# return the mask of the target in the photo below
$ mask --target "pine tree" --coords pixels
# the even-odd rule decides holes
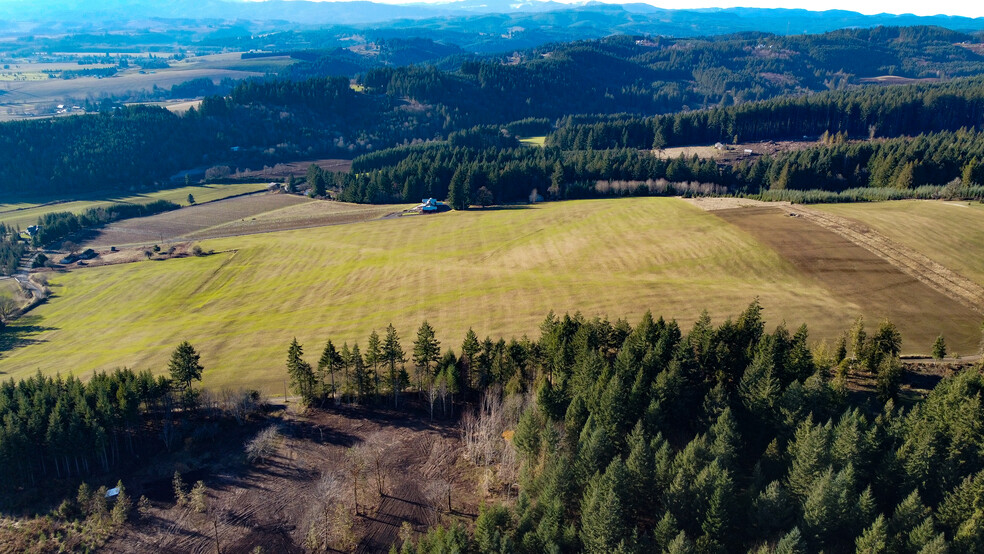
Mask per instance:
[[[352,347],[351,357],[353,369],[353,379],[358,399],[362,401],[373,392],[373,381],[359,349],[358,342]]]
[[[200,356],[188,341],[184,341],[174,350],[170,359],[168,366],[169,371],[172,379],[175,383],[179,383],[184,390],[190,389],[193,380],[201,380],[202,372],[204,368],[200,363]]]
[[[481,346],[477,336],[473,329],[469,328],[461,347],[462,349],[462,358],[465,363],[465,372],[463,381],[467,389],[477,387],[480,389],[484,389],[485,383],[475,383],[476,374],[475,369],[476,358],[481,350]]]
[[[940,334],[935,341],[932,347],[932,357],[936,360],[941,360],[946,357],[947,351],[945,340],[942,334]]]
[[[295,337],[289,347],[286,365],[290,383],[291,390],[300,396],[304,402],[310,402],[314,397],[314,387],[315,381],[314,374],[310,365],[302,359],[303,350]]]
[[[888,545],[887,525],[884,516],[879,515],[873,524],[868,528],[864,532],[856,541],[856,553],[861,554],[879,554],[887,551]]]
[[[403,364],[405,360],[405,354],[400,344],[399,337],[394,327],[391,323],[387,327],[382,349],[382,359],[388,364],[388,379],[390,389],[393,395],[394,407],[398,405],[398,395],[403,387],[402,368],[398,372],[397,367],[398,364]]]
[[[805,554],[807,550],[798,527],[794,527],[791,531],[782,537],[777,544],[773,554]]]
[[[414,363],[417,368],[417,386],[418,390],[422,390],[423,382],[423,375],[430,372],[430,363],[439,361],[440,353],[439,343],[435,337],[435,333],[433,329],[426,320],[425,320],[418,329],[417,338],[414,343],[413,354],[413,359]]]
[[[624,505],[623,499],[627,491],[627,473],[624,465],[620,458],[615,458],[603,475],[596,474],[588,483],[581,506],[581,540],[587,553],[607,554],[625,548],[632,539],[631,526]]]
[[[172,354],[168,366],[172,381],[178,384],[182,394],[182,399],[186,408],[192,408],[196,402],[196,397],[192,387],[192,380],[201,381],[203,368],[200,362],[200,356],[188,341],[183,341]]]
[[[365,363],[371,368],[374,392],[378,394],[380,390],[379,369],[379,364],[383,361],[382,344],[379,336],[374,329],[370,335],[368,340],[365,357]]]
[[[317,369],[322,389],[325,385],[325,375],[327,374],[330,379],[330,393],[333,399],[335,396],[335,389],[334,374],[341,368],[342,360],[340,353],[336,349],[331,340],[329,339],[326,344],[318,363]]]
[[[468,177],[468,169],[463,166],[457,169],[451,179],[447,195],[447,202],[454,210],[466,210],[470,202],[469,193],[467,189]]]

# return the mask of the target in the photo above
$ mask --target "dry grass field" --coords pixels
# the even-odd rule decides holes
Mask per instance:
[[[906,353],[923,353],[942,329],[953,351],[976,351],[979,320],[969,310],[910,280],[869,253],[854,250],[818,227],[782,227],[779,233],[770,231],[774,225],[806,223],[748,212],[722,217],[673,198],[637,198],[554,203],[497,210],[479,210],[205,240],[199,244],[216,255],[76,269],[50,278],[55,297],[7,330],[6,351],[0,354],[0,372],[18,379],[36,370],[80,374],[122,365],[161,372],[171,351],[181,340],[190,340],[203,354],[205,386],[250,385],[272,392],[283,389],[285,348],[294,336],[305,346],[307,358],[315,361],[326,339],[363,343],[370,332],[393,322],[408,347],[421,321],[427,319],[436,329],[443,346],[457,349],[469,326],[482,336],[533,336],[549,310],[637,321],[646,310],[679,320],[687,328],[705,307],[716,322],[735,314],[758,296],[771,325],[809,323],[813,339],[835,339],[861,313],[874,325],[885,316],[900,324]]]
[[[812,208],[855,220],[941,264],[984,286],[984,217],[984,203],[906,200],[887,202],[819,205]]]
[[[795,265],[800,272],[816,280],[836,298],[858,304],[867,313],[879,313],[895,322],[905,337],[910,338],[909,351],[929,352],[932,338],[925,335],[925,321],[934,321],[938,333],[944,334],[950,344],[959,344],[964,353],[982,337],[978,327],[983,318],[981,314],[899,269],[883,258],[840,235],[803,217],[791,217],[788,212],[772,207],[746,207],[714,212],[720,217],[751,234]],[[925,337],[919,342],[912,344],[914,337]],[[874,326],[878,321],[869,321]]]
[[[190,234],[203,232],[213,227],[228,224],[233,221],[244,222],[266,212],[307,203],[313,201],[301,196],[282,194],[259,194],[232,198],[218,202],[189,206],[182,209],[141,218],[123,220],[109,225],[100,231],[87,245],[96,248],[133,244],[164,243],[173,241]]]

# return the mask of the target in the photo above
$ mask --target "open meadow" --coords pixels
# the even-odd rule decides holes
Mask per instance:
[[[196,203],[203,203],[240,195],[266,190],[267,185],[255,183],[245,183],[241,184],[199,185],[126,196],[100,196],[72,201],[47,203],[13,202],[0,204],[0,223],[24,229],[28,226],[37,223],[38,218],[48,213],[63,212],[80,213],[90,208],[110,205],[116,203],[146,204],[158,200],[167,200],[183,206],[188,206],[188,195],[193,194]]]
[[[838,253],[846,245],[806,220],[741,208],[724,217],[673,198],[637,198],[567,202],[386,219],[377,221],[203,240],[199,243],[215,255],[76,269],[49,276],[54,297],[7,329],[0,364],[4,377],[22,378],[37,370],[83,375],[120,366],[164,372],[168,355],[181,340],[189,340],[202,352],[206,387],[253,386],[272,393],[283,389],[285,348],[294,336],[305,346],[306,358],[315,363],[326,340],[364,343],[369,333],[393,322],[409,352],[417,326],[426,318],[436,330],[443,347],[457,349],[470,326],[482,337],[537,336],[539,324],[550,310],[637,321],[648,308],[689,327],[705,307],[716,322],[736,314],[757,297],[771,326],[784,321],[793,328],[807,321],[813,339],[835,339],[862,313],[873,328],[885,316],[900,326],[906,353],[927,353],[934,338],[942,331],[953,350],[968,353],[978,349],[980,314],[924,285],[860,248]],[[769,227],[779,224],[786,241],[769,237]]]

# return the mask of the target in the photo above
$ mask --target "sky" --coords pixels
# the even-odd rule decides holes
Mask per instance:
[[[869,14],[887,13],[898,14],[910,13],[917,15],[956,15],[968,17],[984,17],[984,0],[931,0],[927,1],[905,0],[729,0],[600,0],[609,3],[646,3],[663,8],[674,9],[688,8],[735,7],[788,8],[799,8],[815,11],[839,9]],[[447,3],[447,0],[373,0],[393,4],[414,3]],[[584,3],[580,0],[554,0],[566,3]],[[518,4],[525,0],[517,0]]]

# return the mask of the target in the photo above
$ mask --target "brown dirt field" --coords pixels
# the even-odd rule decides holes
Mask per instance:
[[[352,160],[340,159],[319,159],[315,160],[310,160],[276,164],[274,167],[267,167],[260,170],[252,170],[238,173],[236,177],[269,179],[273,181],[281,181],[291,174],[298,179],[304,179],[308,168],[311,164],[315,164],[325,170],[336,172],[346,173],[351,170]]]
[[[293,195],[260,193],[192,206],[148,217],[124,220],[110,225],[100,231],[86,246],[96,249],[129,244],[151,244],[173,241],[186,235],[233,221],[254,217],[263,213],[312,201],[306,198]]]
[[[684,201],[697,207],[705,211],[710,211],[725,210],[748,207],[775,207],[779,206],[786,207],[791,204],[788,202],[765,202],[752,199],[736,197],[693,197],[689,198],[683,198]]]
[[[790,213],[795,213],[839,234],[852,242],[873,252],[888,261],[907,274],[921,281],[980,314],[984,314],[984,288],[970,280],[919,253],[892,240],[857,221],[801,206],[788,207]]]
[[[884,258],[804,216],[791,217],[792,210],[800,210],[799,206],[781,209],[766,206],[714,211],[715,215],[748,232],[786,258],[805,274],[815,279],[834,296],[858,306],[858,315],[864,315],[871,327],[886,317],[898,327],[909,350],[924,351],[940,332],[954,348],[964,352],[976,350],[980,339],[980,317],[979,313],[903,271]]]
[[[324,530],[325,510],[341,505],[352,518],[353,543],[345,547],[331,538],[332,551],[385,552],[399,539],[400,527],[406,520],[418,534],[435,524],[472,520],[479,508],[477,472],[462,460],[459,434],[454,422],[427,421],[427,416],[343,406],[326,410],[311,410],[305,415],[287,415],[281,425],[281,439],[274,455],[264,462],[250,466],[241,461],[242,452],[225,452],[224,459],[214,458],[211,465],[190,471],[184,466],[187,486],[202,478],[208,490],[209,511],[203,515],[175,505],[169,488],[171,468],[161,468],[148,486],[129,486],[135,496],[159,486],[147,515],[127,526],[102,549],[106,552],[215,552],[216,533],[222,552],[249,552],[259,545],[266,552],[302,552],[312,523]],[[352,469],[357,462],[365,465],[359,480],[359,510],[354,510]],[[452,479],[453,513],[447,513],[446,481]],[[382,494],[377,489],[376,457],[383,477]]]
[[[190,240],[198,240],[296,229],[361,222],[377,219],[402,210],[405,206],[352,204],[332,201],[310,201],[267,212],[187,234],[183,237]]]

